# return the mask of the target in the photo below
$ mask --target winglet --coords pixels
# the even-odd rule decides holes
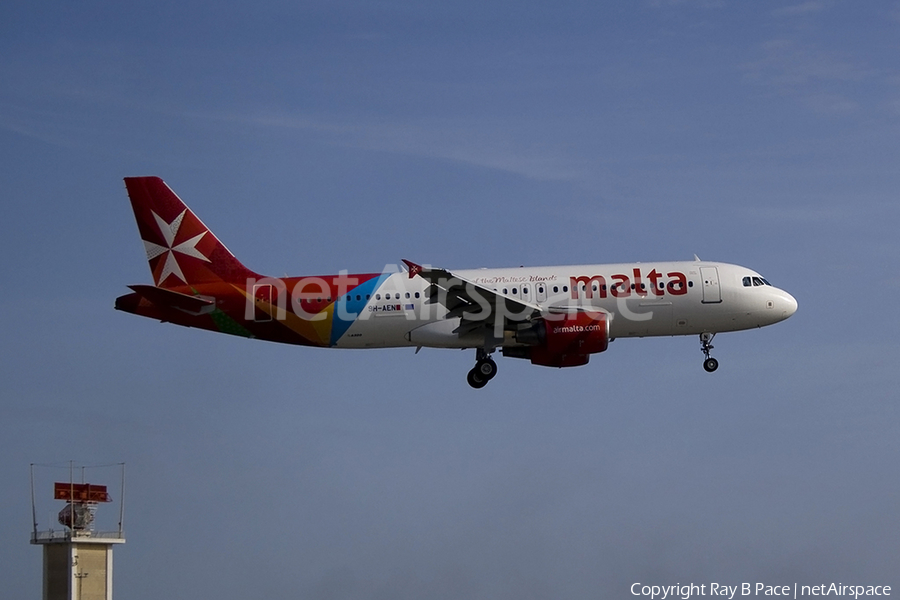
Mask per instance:
[[[422,266],[405,259],[402,259],[402,261],[408,268],[408,270],[410,280],[423,271],[423,267]]]

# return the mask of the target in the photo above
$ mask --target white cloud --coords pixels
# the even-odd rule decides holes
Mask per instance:
[[[337,122],[326,119],[303,116],[273,114],[245,116],[233,115],[211,115],[215,118],[270,127],[312,130],[328,134],[336,145],[457,161],[480,167],[508,172],[538,180],[569,181],[583,179],[586,169],[562,150],[544,145],[522,143],[520,134],[514,136],[513,130],[506,132],[495,124],[478,123],[470,119],[455,121],[448,119],[428,119],[404,122]]]
[[[65,119],[63,115],[51,112],[27,108],[11,104],[3,103],[0,107],[0,128],[7,131],[51,145],[68,148],[78,147],[82,138],[88,133],[85,129],[73,124]]]
[[[748,204],[738,208],[744,218],[764,222],[799,223],[822,223],[827,222],[836,223],[844,221],[848,216],[846,208],[826,205],[820,206],[770,206]]]
[[[787,17],[803,15],[824,10],[824,4],[821,2],[813,0],[794,5],[784,7],[773,10],[771,14],[776,17]]]
[[[787,39],[773,39],[762,43],[759,48],[760,58],[742,65],[747,82],[774,89],[781,94],[795,98],[800,104],[820,113],[848,113],[858,110],[868,96],[858,92],[862,84],[880,75],[878,70],[844,55]]]
[[[816,112],[821,113],[847,113],[855,111],[859,108],[859,103],[855,101],[838,94],[824,93],[818,94],[811,94],[803,98],[803,103]]]
[[[722,8],[726,6],[726,2],[723,0],[650,0],[649,5],[652,7],[656,8],[664,6],[683,6],[690,7],[694,6],[702,8]]]
[[[744,64],[744,69],[750,79],[760,83],[782,86],[802,86],[817,82],[858,82],[875,74],[875,70],[863,65],[856,64],[841,56],[807,45],[784,39],[776,39],[764,42],[761,46],[762,57],[758,60]]]

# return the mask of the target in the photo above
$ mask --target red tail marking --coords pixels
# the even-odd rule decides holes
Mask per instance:
[[[409,269],[409,278],[412,279],[417,275],[422,272],[423,268],[422,266],[407,260],[403,258],[403,261]]]
[[[172,288],[223,281],[242,282],[257,275],[243,266],[167,185],[159,177],[124,178],[140,233],[155,282],[158,287]]]

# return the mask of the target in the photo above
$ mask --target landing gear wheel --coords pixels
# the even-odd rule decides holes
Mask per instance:
[[[705,357],[703,365],[704,370],[710,373],[714,372],[718,367],[718,362],[715,358],[711,358],[710,353],[713,348],[712,341],[715,336],[715,333],[705,332],[700,335],[701,345],[701,350]]]
[[[469,372],[467,376],[467,381],[471,387],[479,389],[485,386],[497,373],[497,366],[491,357],[488,349],[480,348],[476,348],[476,364]]]
[[[497,364],[489,357],[478,361],[474,369],[477,373],[479,377],[487,381],[491,380],[497,373]]]
[[[477,368],[474,368],[468,372],[467,377],[467,382],[472,388],[479,389],[483,387],[487,384],[488,380],[483,378],[478,371]]]

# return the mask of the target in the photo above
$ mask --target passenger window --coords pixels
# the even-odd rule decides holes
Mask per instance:
[[[380,300],[381,298],[380,294],[376,294],[376,300]]]
[[[420,294],[419,292],[415,292],[414,296],[418,299],[419,297],[420,299]]]
[[[563,292],[568,292],[568,286],[563,286]]]
[[[559,291],[558,285],[553,287],[553,292],[556,293],[560,292]]]

